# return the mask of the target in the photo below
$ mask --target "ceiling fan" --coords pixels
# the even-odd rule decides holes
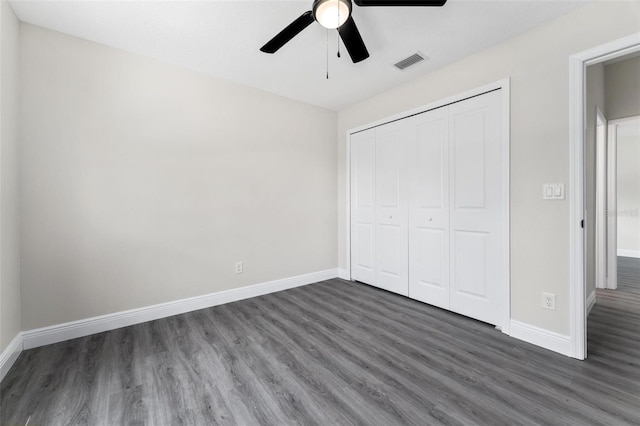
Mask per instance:
[[[260,51],[271,54],[276,52],[308,26],[315,21],[327,29],[337,29],[340,36],[353,62],[357,63],[369,57],[369,54],[351,14],[352,10],[352,0],[314,0],[311,11],[305,12],[263,46]],[[375,6],[443,6],[447,0],[354,0],[355,4],[362,7]]]

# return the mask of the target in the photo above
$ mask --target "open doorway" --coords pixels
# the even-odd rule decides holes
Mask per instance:
[[[640,312],[640,54],[636,52],[587,66],[585,72],[585,122],[586,126],[584,152],[586,225],[585,230],[585,282],[587,325],[587,355],[596,349],[601,354],[603,344],[609,344],[615,334],[618,345],[626,345],[624,330],[619,330],[626,316],[637,316]]]
[[[626,115],[630,112],[637,112],[637,115],[611,120],[608,125],[607,143],[610,155],[615,161],[609,161],[608,178],[613,182],[608,188],[609,205],[607,211],[609,226],[607,238],[611,249],[608,259],[610,272],[604,289],[617,290],[617,298],[636,295],[640,295],[640,57],[627,59],[632,62],[619,64],[635,72],[632,78],[637,80],[638,89],[630,92],[637,98],[638,108],[619,112],[615,115]],[[613,295],[601,290],[597,297],[608,299]]]
[[[587,148],[587,119],[593,116],[595,125],[595,110],[592,116],[587,110],[586,73],[588,67],[599,64],[603,66],[607,63],[626,56],[638,55],[640,51],[640,32],[575,54],[569,58],[570,74],[570,175],[569,183],[570,219],[570,338],[571,347],[570,356],[583,360],[587,355],[587,314],[589,306],[587,304],[593,286],[595,296],[595,255],[587,249],[595,246],[594,229],[589,233],[589,228],[595,229],[595,221],[593,211],[589,212],[589,204],[595,210],[595,190],[591,192],[586,190],[589,183],[592,182],[595,189],[595,157]],[[587,167],[593,163],[591,180],[587,178]],[[593,142],[595,152],[595,136]]]

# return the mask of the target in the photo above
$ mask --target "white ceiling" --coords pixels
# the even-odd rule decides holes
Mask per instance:
[[[11,4],[20,20],[92,41],[152,57],[222,78],[330,109],[338,110],[432,71],[454,61],[533,28],[586,4],[588,1],[451,0],[443,7],[354,7],[353,16],[372,57],[354,65],[342,46],[342,59],[336,57],[337,31],[328,32],[315,22],[274,55],[262,53],[259,48],[303,12],[311,9],[312,0],[154,1],[48,1],[12,0]],[[392,64],[419,50],[431,59],[402,71],[397,70]],[[327,33],[329,37],[329,80],[326,79],[327,57]]]

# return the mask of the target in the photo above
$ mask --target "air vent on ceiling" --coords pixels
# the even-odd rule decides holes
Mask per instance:
[[[428,58],[424,55],[419,52],[416,53],[394,64],[395,67],[401,70],[403,70],[410,66],[411,66]]]

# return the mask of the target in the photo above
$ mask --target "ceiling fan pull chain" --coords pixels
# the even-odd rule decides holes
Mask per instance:
[[[339,58],[341,57],[340,52],[340,38],[341,37],[337,36],[337,57]],[[338,12],[338,22],[340,22],[340,7],[337,8]],[[339,34],[338,31],[339,26],[337,29],[336,27],[337,34]]]
[[[329,77],[329,31],[327,28],[326,33],[326,78],[328,81]]]

